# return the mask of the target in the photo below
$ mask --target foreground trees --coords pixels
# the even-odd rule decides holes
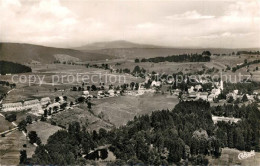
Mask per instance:
[[[142,163],[152,165],[182,164],[182,159],[188,164],[198,165],[209,164],[205,156],[219,157],[221,154],[221,147],[225,147],[236,148],[242,150],[252,150],[259,151],[260,125],[260,113],[257,107],[253,106],[248,107],[248,115],[242,115],[244,118],[236,124],[232,123],[220,122],[214,125],[211,117],[213,109],[208,102],[200,100],[198,101],[185,101],[178,103],[172,111],[166,110],[156,111],[150,115],[144,115],[136,117],[125,126],[109,131],[102,129],[98,131],[87,132],[85,127],[82,128],[78,122],[74,122],[68,126],[68,131],[62,130],[57,132],[49,138],[46,145],[38,146],[31,160],[31,164],[55,164],[59,165],[76,164],[87,162],[82,157],[85,153],[89,159],[97,157],[96,153],[88,155],[90,151],[100,146],[107,145],[109,150],[112,151],[118,160],[115,164],[133,164]],[[107,154],[105,148],[102,153]]]

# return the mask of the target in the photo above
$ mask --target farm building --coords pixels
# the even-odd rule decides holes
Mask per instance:
[[[37,106],[40,105],[40,101],[38,99],[34,99],[34,100],[25,101],[23,105],[25,109],[29,109]]]
[[[161,86],[161,82],[159,81],[153,81],[151,84],[152,87],[160,87]]]
[[[56,107],[60,108],[60,103],[56,102],[57,103],[53,103],[49,105],[48,105],[47,109],[54,109],[52,108]]]
[[[83,91],[82,94],[85,95],[89,95],[89,91]]]
[[[214,100],[215,96],[214,94],[210,94],[208,97],[208,101],[211,102]]]
[[[208,99],[208,93],[206,92],[202,92],[197,94],[197,99],[209,100]]]
[[[21,102],[16,102],[18,103],[10,103],[2,104],[2,111],[16,111],[24,109],[23,108],[23,106]]]
[[[194,92],[194,86],[192,86],[188,89],[188,93],[190,93]]]
[[[109,89],[111,90],[108,90],[109,96],[113,97],[114,95],[115,97],[115,91],[113,89]]]
[[[51,102],[51,101],[49,97],[45,97],[40,100],[41,105],[45,105]]]

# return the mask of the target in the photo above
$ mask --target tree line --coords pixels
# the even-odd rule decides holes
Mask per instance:
[[[0,70],[0,74],[3,75],[11,73],[10,74],[24,73],[28,72],[32,72],[32,69],[30,67],[20,64],[12,62],[4,61],[0,61],[0,66],[1,66]]]
[[[256,60],[249,62],[247,62],[246,58],[244,62],[244,63],[240,65],[235,66],[237,67],[232,67],[232,72],[236,72],[235,71],[246,66],[249,67],[249,65],[256,64],[260,63],[260,60]],[[259,69],[257,68],[256,68],[257,70]]]
[[[210,57],[211,54],[209,53],[206,53],[202,54],[190,54],[192,55],[187,54],[175,55],[164,57],[146,58],[141,59],[141,62],[154,62],[152,63],[167,62],[165,61],[170,62],[209,62],[211,58]],[[135,61],[137,64],[140,60],[139,59],[135,59]]]

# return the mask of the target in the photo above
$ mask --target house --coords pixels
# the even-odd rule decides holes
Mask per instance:
[[[102,91],[98,91],[97,96],[102,98],[103,97],[105,96],[104,92]]]
[[[174,90],[173,94],[177,96],[178,96],[181,91],[180,89],[175,89],[177,90]]]
[[[35,100],[29,100],[24,102],[23,107],[24,105],[25,109],[30,109],[39,105],[40,105],[40,101],[37,99],[33,99]]]
[[[175,78],[171,78],[167,79],[167,81],[168,84],[173,84],[175,80],[173,79]]]
[[[238,90],[234,90],[233,93],[237,95],[238,95]]]
[[[213,96],[216,97],[220,94],[221,94],[221,90],[219,89],[218,89],[215,88],[211,90],[211,94],[215,95]]]
[[[246,95],[248,99],[248,100],[253,101],[254,99],[254,95],[250,95],[246,94]]]
[[[190,93],[194,92],[194,86],[192,86],[188,89],[188,93]]]
[[[228,98],[233,97],[234,101],[235,100],[238,98],[240,98],[238,94],[238,90],[234,90],[233,92],[227,94],[226,96],[227,100]]]
[[[24,109],[23,108],[23,104],[21,102],[17,102],[15,103],[10,103],[2,104],[2,111],[16,111]]]
[[[85,95],[89,95],[89,91],[83,91],[82,94]]]
[[[59,97],[59,101],[57,102],[63,103],[64,101],[64,100],[63,96],[59,96],[58,99]],[[56,98],[55,97],[54,102],[56,102]]]
[[[214,94],[210,94],[208,97],[208,101],[211,102],[214,100],[215,96]]]
[[[143,89],[138,89],[138,93],[137,91],[138,95],[143,95],[145,92],[145,90]]]
[[[53,103],[49,105],[48,105],[47,109],[54,109],[52,108],[56,107],[60,108],[60,103],[58,102],[54,102],[56,103]]]
[[[108,93],[110,97],[114,97],[115,95],[115,91],[113,89],[109,89],[111,90],[108,90]]]
[[[40,116],[40,115],[44,114],[44,112],[41,106],[42,105],[38,105],[36,106],[31,108],[31,109],[30,113],[36,115],[36,116]]]
[[[42,64],[38,61],[34,60],[32,60],[30,64],[37,65]]]
[[[140,89],[144,90],[145,88],[145,87],[144,83],[139,83],[139,86],[138,91]]]
[[[202,86],[200,85],[196,85],[194,88],[195,91],[198,91],[202,90]]]
[[[206,92],[202,92],[197,94],[197,99],[208,100],[208,93]]]
[[[148,77],[147,75],[145,78],[145,83],[149,83],[148,82],[150,79],[149,75]]]
[[[189,94],[188,97],[190,99],[196,99],[197,97],[197,93],[193,92]]]
[[[40,100],[41,105],[46,105],[51,102],[50,98],[49,97],[45,97]]]
[[[152,81],[151,86],[154,87],[160,87],[161,86],[161,82],[159,81]]]
[[[134,96],[136,93],[132,91],[125,91],[125,94],[129,95]]]
[[[234,123],[232,122],[236,123],[242,119],[238,118],[230,117],[216,116],[212,116],[212,119],[214,123],[215,124],[220,121],[229,122]]]

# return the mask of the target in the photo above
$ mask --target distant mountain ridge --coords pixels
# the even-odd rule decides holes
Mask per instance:
[[[11,61],[11,62],[22,63],[29,63],[33,61],[37,61],[41,63],[53,63],[56,59],[54,55],[58,54],[62,54],[77,58],[82,61],[97,60],[111,59],[115,57],[112,57],[114,56],[97,53],[82,52],[82,51],[65,48],[59,48],[49,47],[37,45],[30,44],[12,43],[0,43],[0,60]]]
[[[122,59],[149,58],[170,56],[170,55],[202,53],[203,51],[208,50],[212,53],[223,54],[229,54],[233,52],[242,51],[255,51],[260,50],[259,48],[234,49],[222,48],[186,48],[168,47],[160,46],[145,44],[140,44],[122,40],[116,40],[118,41],[104,42],[99,42],[85,45],[85,46],[73,48],[59,48],[43,46],[30,44],[14,43],[0,43],[0,60],[9,61],[19,63],[29,63],[33,61],[44,63],[53,63],[57,58],[56,54],[65,56],[61,57],[59,55],[58,59],[62,59],[62,61],[75,61],[79,58],[79,61],[89,61],[93,60],[96,61],[98,60],[113,59],[117,58]]]
[[[117,41],[101,42],[97,42],[89,44],[79,47],[74,48],[74,49],[79,50],[84,50],[82,51],[91,50],[96,50],[107,49],[111,49],[118,48],[116,49],[123,48],[164,48],[161,46],[159,46],[147,44],[143,44],[135,43],[123,40],[115,40]]]
[[[103,42],[98,42],[74,48],[74,49],[79,50],[85,52],[91,52],[96,53],[116,56],[118,58],[128,59],[143,58],[147,58],[162,57],[181,54],[189,54],[193,53],[193,54],[197,53],[199,54],[206,50],[208,50],[212,53],[221,54],[231,54],[229,53],[245,50],[251,50],[253,51],[260,50],[259,48],[247,48],[243,49],[243,48],[239,49],[233,48],[235,49],[229,48],[196,48],[174,47],[160,46],[145,44],[140,44],[127,41],[123,40],[115,40],[117,41]]]

